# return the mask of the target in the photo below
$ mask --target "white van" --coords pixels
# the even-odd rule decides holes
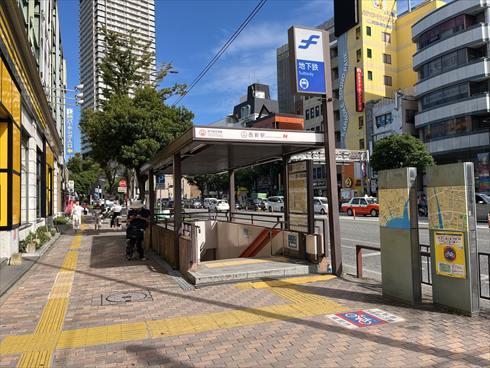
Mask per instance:
[[[313,200],[314,206],[314,211],[315,213],[319,213],[322,215],[324,215],[328,213],[328,199],[325,197],[314,197],[314,202]]]
[[[284,197],[282,196],[272,196],[267,199],[266,204],[266,209],[270,212],[283,212],[284,210]]]

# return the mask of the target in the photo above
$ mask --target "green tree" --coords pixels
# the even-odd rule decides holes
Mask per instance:
[[[69,179],[74,180],[75,186],[75,191],[80,195],[84,196],[84,197],[89,195],[94,186],[97,182],[99,177],[102,173],[100,166],[91,159],[83,159],[80,154],[77,154],[68,160],[67,167],[69,171]]]
[[[148,48],[142,48],[130,34],[126,35],[105,30],[107,51],[101,63],[101,73],[106,87],[104,91],[105,100],[100,111],[83,113],[80,123],[81,129],[88,137],[92,150],[92,156],[104,169],[109,180],[115,178],[114,161],[125,167],[126,172],[135,172],[140,190],[140,198],[144,199],[144,184],[147,178],[140,173],[141,166],[155,155],[158,150],[176,138],[191,126],[194,115],[188,109],[165,105],[165,101],[174,94],[184,95],[186,86],[181,84],[177,84],[157,90],[146,70],[150,70],[154,55]],[[154,79],[157,85],[170,73],[176,73],[171,64],[163,64],[158,70]]]
[[[378,171],[406,167],[416,167],[419,171],[423,172],[426,167],[434,165],[434,159],[426,149],[422,141],[415,137],[408,135],[393,135],[388,137],[383,138],[375,143],[374,149],[371,158],[371,165],[374,170]]]

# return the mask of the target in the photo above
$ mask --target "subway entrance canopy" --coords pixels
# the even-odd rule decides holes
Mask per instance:
[[[202,126],[193,126],[181,136],[157,153],[153,159],[142,167],[142,172],[147,173],[151,170],[155,173],[166,174],[173,174],[173,170],[175,155],[180,155],[181,174],[187,175],[212,174],[282,159],[289,156],[321,148],[324,144],[324,133],[273,129],[229,128]]]

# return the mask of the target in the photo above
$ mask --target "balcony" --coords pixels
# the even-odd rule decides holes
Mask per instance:
[[[413,57],[413,68],[416,69],[421,65],[433,58],[438,56],[463,47],[481,44],[489,41],[489,25],[485,23],[481,23],[461,32],[460,33],[429,46],[416,52]]]
[[[465,0],[463,1],[455,1],[437,9],[421,19],[413,25],[412,30],[412,38],[415,39],[427,30],[431,28],[435,25],[444,21],[450,19],[459,14],[467,13],[473,9],[481,7],[488,2],[485,0]]]
[[[472,148],[483,147],[488,147],[490,144],[490,132],[480,132],[477,133],[453,137],[445,139],[440,139],[428,142],[426,146],[429,152],[433,154],[439,154],[450,151],[463,150],[467,150]]]
[[[435,89],[438,89],[451,84],[461,81],[470,80],[474,80],[490,76],[490,60],[485,58],[483,59],[457,68],[421,81],[416,84],[415,89],[415,95],[419,97]]]
[[[490,112],[490,95],[487,93],[469,97],[463,100],[448,104],[443,105],[423,111],[415,116],[415,127],[418,128],[432,122],[435,122],[445,120],[459,116],[467,115],[478,112]]]

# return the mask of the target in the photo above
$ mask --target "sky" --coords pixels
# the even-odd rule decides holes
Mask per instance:
[[[269,0],[207,74],[180,103],[195,114],[194,124],[206,125],[223,118],[232,112],[234,105],[238,104],[241,96],[246,95],[247,86],[255,82],[270,84],[272,98],[277,99],[276,49],[287,42],[287,30],[291,25],[315,27],[333,16],[333,0]],[[156,12],[156,54],[157,63],[170,62],[178,72],[169,76],[162,84],[184,83],[189,84],[206,65],[257,4],[259,0],[155,0]],[[64,54],[67,64],[67,82],[70,89],[79,83],[79,0],[59,0],[62,38]],[[80,135],[78,127],[79,109],[75,108],[73,134],[75,152],[80,150]],[[399,3],[399,13],[406,5],[406,0]],[[174,103],[177,98],[172,98],[167,103]]]

